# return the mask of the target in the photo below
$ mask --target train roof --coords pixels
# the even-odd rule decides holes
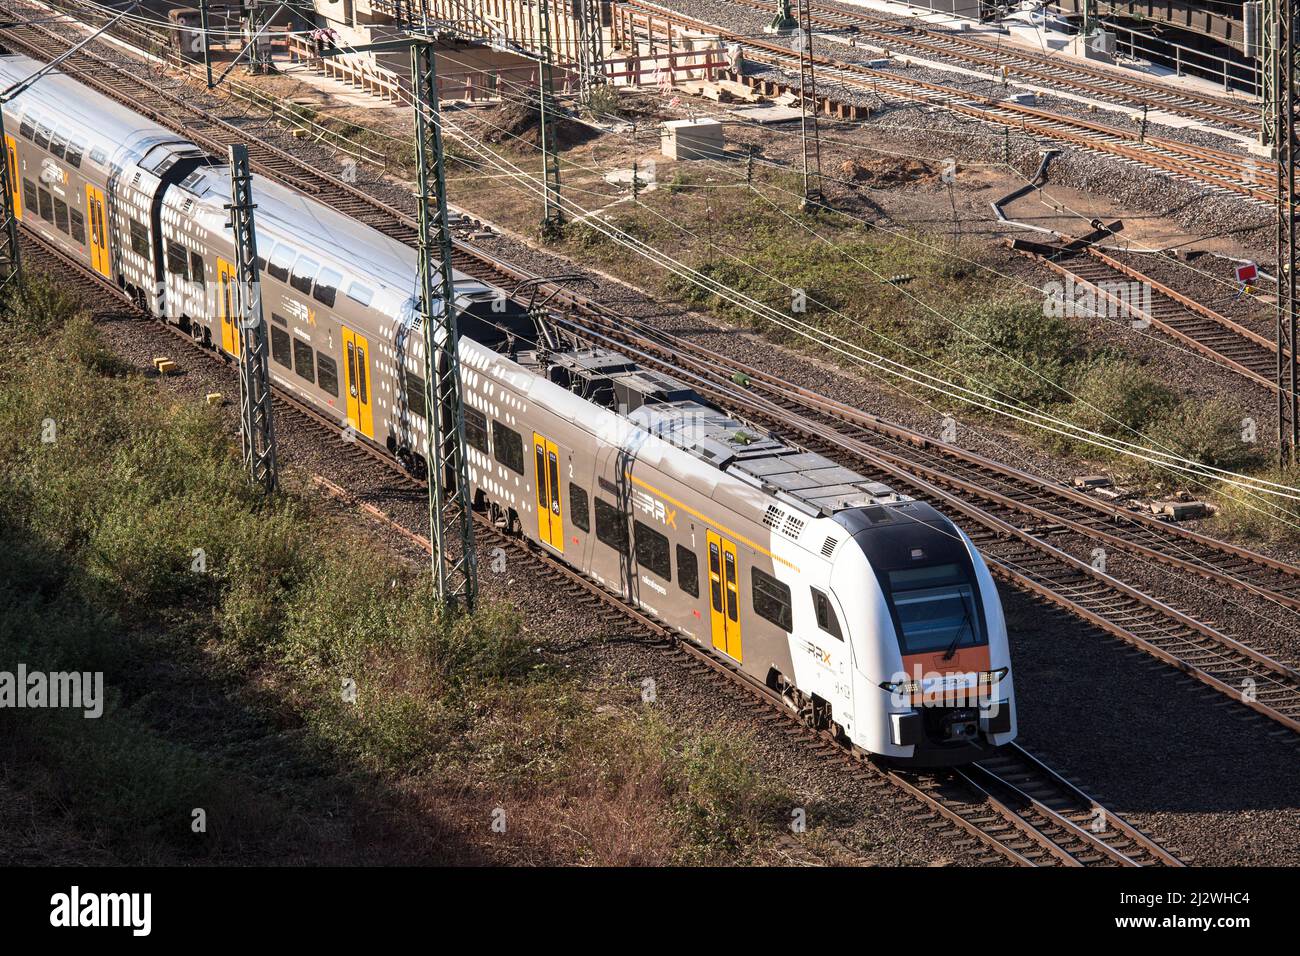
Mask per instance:
[[[259,258],[270,259],[285,246],[345,275],[343,290],[354,280],[381,294],[370,303],[370,307],[410,327],[419,326],[419,262],[417,250],[310,197],[255,173],[252,184]],[[206,226],[213,231],[227,230],[229,216],[226,207],[230,200],[229,168],[222,164],[196,168],[177,188],[195,197]],[[477,299],[493,297],[492,287],[457,269],[453,279],[461,309]]]
[[[883,483],[873,481],[821,455],[787,444],[766,431],[741,422],[705,403],[685,384],[666,375],[641,369],[626,359],[624,366],[609,377],[615,388],[632,389],[651,399],[626,413],[631,423],[809,516],[823,517],[858,508],[907,501]],[[771,525],[781,520],[778,509],[770,509],[764,520]],[[617,354],[594,349],[593,353],[608,363]]]
[[[416,295],[418,283],[418,258],[414,249],[311,198],[255,173],[251,184],[259,255],[265,259],[276,252],[271,243],[283,244],[369,286],[381,285],[389,295],[387,303],[374,302],[374,306],[394,317],[403,317],[407,303]],[[177,188],[195,197],[208,228],[218,232],[225,230],[229,215],[225,208],[230,201],[230,174],[227,165],[198,167]]]
[[[114,161],[124,164],[141,158],[153,147],[162,143],[188,143],[183,137],[147,119],[55,70],[5,104],[6,115],[16,119],[31,110],[38,121],[52,128],[59,128],[72,139],[86,142],[85,154],[96,153],[105,157],[101,165]],[[0,88],[7,88],[42,69],[45,63],[17,54],[0,54]],[[18,127],[16,122],[9,134],[14,135]]]

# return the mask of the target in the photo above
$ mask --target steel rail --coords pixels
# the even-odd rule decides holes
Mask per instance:
[[[959,794],[938,794],[933,787],[921,785],[852,744],[823,730],[816,730],[799,720],[779,694],[527,541],[500,531],[482,514],[475,515],[484,536],[524,554],[574,596],[580,593],[613,609],[702,666],[719,681],[745,689],[772,714],[790,721],[790,726],[823,751],[830,753],[871,784],[885,783],[921,804],[926,811],[958,828],[1016,865],[1033,866],[1045,854],[1058,859],[1062,848],[1010,805],[975,788],[968,788],[968,795],[977,797],[974,805]],[[56,267],[48,270],[66,284],[72,278],[84,290],[107,294],[139,319],[174,336],[207,360],[227,367],[231,364],[197,343],[177,327],[156,319],[112,284],[23,225],[23,238]],[[417,547],[431,551],[429,539],[408,529],[375,506],[359,500],[324,476],[312,475],[313,484],[341,500],[348,501]],[[339,442],[339,453],[366,457],[388,470],[402,485],[424,489],[426,483],[410,475],[391,455],[363,441]],[[343,426],[275,385],[279,413],[299,416],[302,420],[333,435],[343,435]],[[982,806],[992,810],[1002,822],[1001,828],[981,825],[975,811]],[[1010,845],[1007,828],[1038,844],[1035,852]],[[1155,862],[1182,866],[1177,857],[1162,848]],[[1135,833],[1136,829],[1107,811],[1109,819]],[[1046,774],[1056,774],[1035,758]],[[1085,860],[1072,860],[1071,865],[1085,865]],[[28,262],[42,261],[33,255]]]
[[[1034,251],[1020,250],[1026,255],[1090,291],[1117,311],[1145,319],[1157,330],[1225,368],[1274,393],[1279,390],[1273,373],[1278,353],[1277,342],[1201,303],[1102,251],[1089,246],[1083,251],[1060,255],[1044,255]],[[1149,309],[1138,307],[1116,292],[1112,284],[1118,280],[1143,284],[1156,296]]]
[[[725,370],[726,375],[743,377],[751,388],[759,388],[778,401],[787,401],[850,426],[857,438],[874,442],[873,451],[890,463],[929,480],[979,497],[986,503],[1018,511],[1042,525],[1056,525],[1133,553],[1248,592],[1293,609],[1300,609],[1300,567],[1161,521],[1153,515],[1100,502],[1073,489],[1053,483],[975,453],[892,424],[693,343],[670,336],[637,320],[590,311],[580,321],[625,343],[664,350],[692,363],[697,371]]]
[[[1228,685],[1216,679],[1202,667],[1193,665],[1142,638],[1121,622],[1137,621],[1147,633],[1151,631],[1151,625],[1133,614],[1132,609],[1107,607],[1106,588],[1096,595],[1080,587],[1080,575],[1085,579],[1091,576],[1093,569],[979,509],[954,500],[958,510],[993,528],[993,537],[988,544],[995,544],[997,535],[1007,533],[1027,546],[1040,550],[1049,548],[1058,564],[1065,563],[1080,574],[1057,581],[1042,573],[1026,574],[1006,568],[994,558],[995,569],[1001,569],[1012,580],[1070,609],[1114,634],[1139,646],[1225,692],[1232,692]],[[362,191],[307,165],[284,151],[271,147],[273,157],[287,161],[298,175],[333,188],[321,194],[324,200],[347,212],[359,205],[368,213],[361,221],[369,221],[387,234],[401,239],[410,218],[386,203],[373,199]],[[200,108],[168,93],[166,100],[190,116],[190,121],[181,121],[170,115],[160,113],[158,121],[188,135],[193,128],[195,116],[201,119],[209,115]],[[1187,633],[1201,630],[1197,622],[1160,605],[1157,616],[1172,617],[1178,622],[1177,633],[1158,633],[1167,644],[1186,645]],[[147,91],[158,92],[157,87],[139,80],[121,68],[113,67],[122,81],[114,91],[116,98],[129,104],[133,102],[126,89],[143,87]],[[459,243],[456,252],[458,264],[467,256],[476,258],[480,275],[484,264],[500,274],[503,264]],[[218,125],[218,133],[248,141],[253,156],[261,155],[262,144],[237,127],[226,128]],[[1291,719],[1271,708],[1256,701],[1247,703],[1266,715],[1285,723]],[[1241,658],[1253,662],[1244,671],[1249,674],[1251,666],[1272,668],[1246,647]],[[1274,689],[1266,679],[1265,690],[1279,698],[1290,695],[1290,688]],[[585,300],[579,296],[564,294],[560,300],[579,308]],[[1214,646],[1228,647],[1231,638],[1220,639],[1203,634]],[[832,433],[816,435],[817,440],[834,442],[838,438]],[[43,30],[47,41],[60,41],[56,34]],[[334,190],[342,193],[346,202],[337,202],[331,194]],[[272,166],[266,173],[278,179],[282,175]],[[1242,670],[1234,666],[1228,670],[1234,676]],[[1062,590],[1071,590],[1074,597],[1067,597]],[[880,462],[880,468],[891,469],[888,463]],[[941,497],[952,498],[935,488]],[[1223,661],[1220,669],[1234,662]],[[1185,656],[1188,652],[1186,646],[1180,646]],[[903,480],[917,480],[903,474]],[[1203,648],[1193,656],[1203,654]],[[1082,596],[1088,600],[1074,600]],[[1212,650],[1211,656],[1220,653]]]
[[[1197,679],[1239,703],[1300,734],[1300,673],[1050,544],[1027,529],[1021,529],[977,506],[881,459],[868,446],[838,430],[802,417],[797,409],[738,395],[734,388],[721,385],[716,371],[685,372],[683,352],[654,355],[625,338],[586,331],[585,338],[600,334],[605,345],[629,354],[646,364],[685,380],[709,399],[779,433],[796,435],[801,443],[851,467],[867,466],[873,473],[950,512],[962,514],[984,530],[971,535],[996,576],[1038,595]],[[1250,682],[1236,687],[1231,681]],[[684,352],[690,344],[678,343]]]
[[[909,78],[903,75],[821,55],[813,55],[820,74],[879,95],[883,91],[908,100],[930,104],[984,122],[1012,128],[1069,143],[1075,147],[1137,163],[1198,184],[1233,193],[1259,205],[1273,205],[1275,201],[1268,182],[1277,178],[1276,164],[1267,160],[1257,160],[1227,152],[1084,120],[1060,116],[1025,105],[993,99],[950,86]],[[717,26],[640,0],[622,0],[622,5],[639,13],[646,20],[667,21],[741,45],[758,59],[792,73],[797,71],[798,55],[777,43],[724,31]]]
[[[1064,86],[1081,94],[1111,103],[1144,105],[1157,110],[1252,131],[1259,127],[1259,105],[1172,87],[1118,70],[1037,53],[1010,43],[1003,45],[952,32],[875,16],[866,11],[811,4],[813,22],[827,27],[850,30],[855,35],[873,40],[891,54],[897,49],[975,67],[1002,69],[1038,83]],[[770,14],[770,4],[762,0],[727,0],[727,2]]]

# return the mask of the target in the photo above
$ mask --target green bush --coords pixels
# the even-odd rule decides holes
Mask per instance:
[[[513,610],[488,603],[471,615],[447,615],[437,601],[426,570],[391,559],[349,523],[325,520],[288,492],[266,497],[249,486],[219,414],[200,403],[178,403],[159,381],[116,374],[76,304],[36,287],[38,319],[5,313],[10,333],[0,374],[0,661],[23,660],[36,669],[104,670],[109,706],[97,722],[69,714],[50,721],[27,714],[0,736],[0,758],[40,782],[38,795],[115,859],[143,862],[221,855],[229,840],[287,846],[322,819],[301,808],[330,786],[320,771],[340,765],[348,778],[373,779],[385,789],[421,781],[461,795],[505,788],[519,805],[535,799],[561,810],[593,788],[602,794],[593,807],[618,809],[619,787],[629,786],[646,800],[645,817],[626,826],[626,847],[646,838],[694,860],[742,853],[770,818],[771,787],[748,766],[745,742],[669,730],[640,708],[611,719],[597,710],[576,676],[545,663]],[[188,827],[192,808],[205,807],[219,834],[197,841]],[[306,783],[282,761],[290,753],[316,781]],[[554,834],[567,826],[553,813],[537,826]],[[615,853],[619,841],[592,838],[587,845]],[[596,831],[612,818],[595,811],[586,824]],[[56,440],[41,441],[45,419],[56,422]]]
[[[1259,444],[1245,440],[1242,409],[1239,403],[1225,397],[1216,397],[1208,400],[1184,400],[1164,415],[1149,431],[1150,443],[1157,449],[1168,450],[1199,463],[1213,467],[1240,470],[1258,462],[1260,457]],[[1148,474],[1158,471],[1158,467],[1147,467]]]
[[[1221,482],[1218,491],[1219,511],[1215,519],[1218,526],[1231,533],[1277,544],[1295,545],[1300,541],[1300,492],[1291,491],[1282,496],[1241,487],[1237,484]],[[1300,468],[1286,468],[1272,467],[1255,473],[1252,477],[1277,483],[1291,489],[1300,488]]]
[[[991,301],[966,308],[959,314],[943,355],[945,362],[956,371],[966,386],[999,399],[1027,406],[1040,407],[1061,401],[1070,382],[1072,368],[1082,355],[1082,343],[1079,335],[1066,321],[1045,315],[1041,305],[1029,302]]]
[[[1076,398],[1071,411],[1071,418],[1076,424],[1093,431],[1131,441],[1138,441],[1141,435],[1175,407],[1177,399],[1174,393],[1137,363],[1122,359],[1103,358],[1090,366],[1083,374],[1074,390]]]
[[[683,850],[687,862],[699,862],[747,846],[765,825],[772,825],[791,810],[789,797],[758,773],[747,756],[746,740],[718,732],[690,738],[669,763],[671,784],[674,792],[673,813],[690,838]]]

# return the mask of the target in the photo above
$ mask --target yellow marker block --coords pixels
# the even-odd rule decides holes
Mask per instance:
[[[221,403],[223,399],[222,393],[206,393],[205,400],[208,405],[217,405]]]
[[[154,365],[159,374],[165,376],[173,373],[176,369],[175,363],[168,358],[154,358]]]

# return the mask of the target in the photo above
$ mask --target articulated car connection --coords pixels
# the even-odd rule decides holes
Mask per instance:
[[[933,508],[729,417],[682,384],[611,350],[558,347],[556,337],[503,291],[456,273],[470,476],[476,506],[781,694],[810,723],[842,734],[864,750],[914,766],[967,763],[1014,739],[1017,725],[1005,622],[994,581],[968,537]],[[157,316],[225,355],[237,355],[240,335],[227,167],[186,140],[59,74],[6,103],[6,152],[23,226],[53,242]],[[254,183],[262,292],[274,382],[421,474],[428,450],[415,251],[299,193],[257,176]],[[40,68],[33,59],[0,55],[0,82],[11,83]]]

